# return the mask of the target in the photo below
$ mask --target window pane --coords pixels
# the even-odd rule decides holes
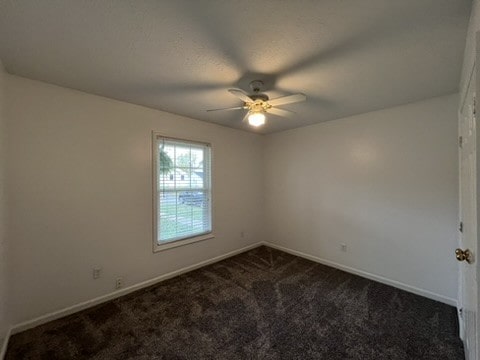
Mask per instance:
[[[158,227],[160,231],[158,235],[158,238],[160,241],[175,237],[177,225],[176,224],[177,220],[176,215],[176,208],[177,206],[175,193],[173,192],[171,193],[165,193],[159,194],[159,202],[160,206],[158,206],[159,210],[159,219],[158,217],[159,226]]]
[[[204,173],[203,168],[193,168],[190,173],[191,187],[192,188],[196,189],[200,189],[204,187]]]
[[[160,194],[159,201],[159,207],[160,211],[159,218],[159,229],[158,237],[160,241],[166,241],[194,235],[210,231],[209,220],[206,224],[205,211],[208,207],[208,198],[206,192],[202,191],[177,191],[175,192]]]
[[[178,145],[176,146],[175,157],[175,165],[178,169],[179,168],[187,169],[191,167],[190,152],[190,146]]]
[[[194,148],[191,149],[191,159],[192,167],[195,168],[203,168],[203,149],[194,147]]]
[[[158,169],[156,174],[157,180],[157,242],[161,243],[178,240],[211,232],[210,175],[210,147],[205,145],[163,138],[157,138],[157,144]]]
[[[169,172],[172,168],[174,164],[172,160],[174,151],[173,147],[164,146],[163,144],[159,144],[158,150],[159,152],[159,167],[160,173],[165,174]]]

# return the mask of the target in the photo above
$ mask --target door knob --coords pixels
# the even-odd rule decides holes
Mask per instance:
[[[471,252],[469,249],[463,250],[459,248],[458,247],[455,251],[456,259],[459,261],[467,261],[465,262],[470,263],[473,261],[473,257]]]

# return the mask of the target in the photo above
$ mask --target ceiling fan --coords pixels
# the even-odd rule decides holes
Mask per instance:
[[[217,111],[244,110],[243,109],[249,110],[248,111],[243,120],[247,119],[250,125],[258,127],[265,123],[265,113],[287,117],[294,113],[291,111],[277,108],[276,106],[299,102],[306,100],[306,95],[302,93],[293,94],[269,100],[268,95],[261,93],[264,83],[260,80],[255,80],[249,83],[253,93],[250,95],[240,89],[228,89],[229,92],[243,101],[243,105],[235,107],[207,110],[208,112]]]

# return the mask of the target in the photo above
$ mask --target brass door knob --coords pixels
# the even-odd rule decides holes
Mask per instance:
[[[469,249],[463,250],[459,248],[458,247],[455,251],[456,259],[459,261],[467,261],[467,263],[471,263],[473,259],[473,257],[471,252]]]

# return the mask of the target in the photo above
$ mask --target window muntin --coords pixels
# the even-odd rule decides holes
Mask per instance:
[[[185,140],[174,139],[155,135],[154,140],[155,174],[155,232],[154,236],[155,244],[159,246],[186,239],[190,239],[211,233],[212,229],[211,220],[211,148],[209,144]]]

